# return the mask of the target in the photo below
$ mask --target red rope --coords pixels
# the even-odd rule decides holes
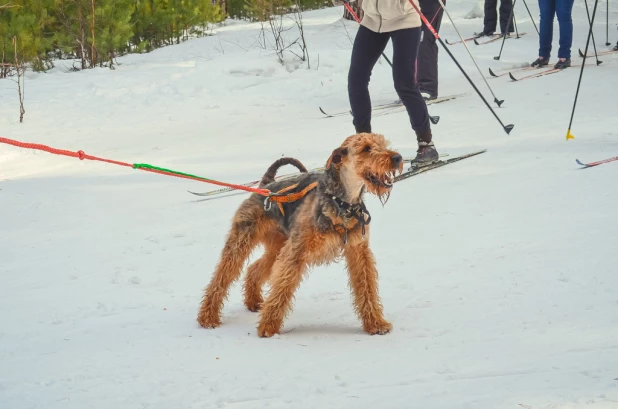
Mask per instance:
[[[88,155],[81,150],[76,152],[60,149],[53,148],[46,145],[22,142],[6,138],[0,137],[0,143],[8,144],[17,147],[29,149],[39,150],[58,155],[79,158],[81,161],[85,159],[90,160],[103,162],[133,168],[149,172],[204,182],[220,186],[230,187],[230,188],[259,194],[267,197],[272,193],[267,189],[253,188],[246,186],[221,182],[197,176],[185,174],[180,174],[170,170],[164,170],[139,167],[129,163],[106,159]]]
[[[134,166],[128,163],[110,160],[96,157],[86,154],[82,151],[75,152],[71,151],[53,148],[42,144],[26,143],[13,140],[6,138],[0,137],[0,142],[22,148],[40,150],[48,152],[53,154],[66,156],[79,158],[81,160],[85,159],[104,162],[118,165],[123,166],[132,167]]]

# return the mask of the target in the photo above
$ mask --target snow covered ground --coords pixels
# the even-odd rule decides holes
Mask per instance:
[[[391,335],[371,337],[363,333],[353,312],[343,265],[316,268],[301,286],[284,334],[267,340],[256,337],[256,315],[243,309],[239,284],[234,286],[224,310],[224,326],[214,330],[200,329],[195,320],[202,292],[216,264],[233,212],[245,195],[202,201],[186,192],[211,190],[210,185],[0,145],[0,409],[339,408],[508,409],[618,409],[618,190],[618,163],[580,171],[574,160],[592,161],[618,155],[616,88],[618,55],[603,57],[603,65],[586,67],[573,129],[576,140],[564,141],[580,69],[573,68],[544,78],[512,83],[505,77],[488,80],[499,98],[507,100],[497,114],[516,128],[507,136],[445,53],[441,50],[440,94],[468,93],[463,98],[430,107],[430,114],[442,116],[433,133],[439,151],[453,156],[486,147],[486,154],[398,183],[384,209],[373,197],[367,201],[373,217],[371,242],[378,261],[385,314],[395,327]],[[355,23],[341,21],[342,7],[306,13],[305,20],[312,69],[277,62],[273,53],[255,46],[260,25],[232,22],[216,30],[216,35],[140,55],[123,56],[116,70],[100,69],[71,73],[62,61],[50,74],[27,74],[25,123],[19,124],[14,82],[0,81],[0,136],[131,162],[145,162],[235,183],[256,179],[278,156],[296,156],[310,167],[319,166],[353,129],[350,117],[324,119],[317,109],[347,109],[346,78]],[[483,71],[520,66],[536,59],[538,38],[522,4],[518,4],[518,24],[525,37],[506,42],[501,61],[494,61],[501,44],[470,46]],[[416,146],[404,112],[375,118],[373,126],[409,157]],[[396,99],[388,66],[382,59],[373,72],[371,87],[374,103]],[[476,1],[453,1],[448,8],[465,35],[481,29],[481,19],[464,19]],[[585,46],[586,14],[579,1],[574,10],[575,28],[574,51]],[[450,47],[488,99],[492,99],[462,45]],[[600,48],[605,49],[604,3],[595,34]],[[610,41],[615,44],[618,9],[612,3]],[[443,21],[443,38],[457,40],[451,23]],[[528,2],[535,15],[539,12],[535,2]]]

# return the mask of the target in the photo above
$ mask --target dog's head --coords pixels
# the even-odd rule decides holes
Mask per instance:
[[[344,141],[340,147],[334,150],[325,167],[337,172],[340,180],[348,193],[353,196],[361,192],[363,185],[369,193],[377,195],[384,202],[388,200],[396,173],[403,170],[403,160],[401,155],[395,151],[388,149],[388,142],[382,135],[370,133],[363,133],[350,136]]]

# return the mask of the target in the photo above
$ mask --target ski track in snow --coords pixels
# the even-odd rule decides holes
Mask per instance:
[[[496,111],[504,123],[516,124],[508,137],[442,49],[440,53],[440,95],[467,93],[463,98],[429,107],[442,120],[433,129],[438,150],[454,156],[484,148],[489,152],[398,183],[385,208],[373,197],[366,201],[373,217],[371,242],[380,273],[380,294],[394,332],[381,337],[365,335],[353,311],[343,264],[315,268],[301,285],[283,333],[269,340],[256,337],[257,315],[244,310],[239,283],[231,289],[220,329],[203,330],[195,320],[202,293],[218,260],[231,217],[246,194],[205,201],[186,193],[214,189],[211,185],[0,145],[0,409],[334,408],[529,409],[618,409],[618,370],[617,163],[580,171],[574,159],[590,162],[617,155],[618,149],[615,85],[618,55],[603,56],[604,65],[586,67],[572,132],[576,139],[567,143],[565,137],[580,68],[512,84],[507,77],[487,80],[505,105]],[[97,69],[67,74],[70,63],[60,61],[51,73],[26,75],[25,123],[20,125],[13,82],[0,82],[0,135],[128,162],[150,163],[229,182],[243,182],[259,178],[270,163],[282,155],[298,157],[309,167],[318,167],[353,129],[350,117],[323,119],[317,106],[334,111],[348,108],[346,80],[351,48],[346,29],[353,36],[358,26],[341,20],[342,7],[305,13],[305,20],[312,70],[290,61],[280,66],[272,52],[254,46],[260,25],[232,22],[215,30],[216,35],[138,55],[124,56],[116,70]],[[484,72],[517,67],[536,58],[538,38],[522,4],[517,27],[527,36],[507,41],[501,61],[494,61],[502,43],[470,47]],[[405,157],[413,154],[416,144],[404,112],[374,118],[374,129],[386,135]],[[381,59],[373,71],[371,90],[374,104],[396,100],[389,66]],[[464,1],[448,7],[464,36],[481,29],[482,20],[463,18],[476,2]],[[584,4],[575,4],[574,64],[587,32]],[[462,45],[449,47],[488,99],[490,95]],[[444,39],[459,39],[446,17],[441,32]],[[604,23],[595,30],[598,47],[604,48]],[[528,2],[534,16],[539,15],[536,3]],[[616,22],[618,10],[612,3],[611,18]]]

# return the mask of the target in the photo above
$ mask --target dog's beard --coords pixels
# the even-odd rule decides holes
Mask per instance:
[[[385,193],[381,194],[378,195],[378,198],[382,205],[383,206],[386,204],[390,197],[391,190],[389,190]]]
[[[385,205],[389,198],[396,177],[398,173],[402,173],[400,169],[388,169],[378,174],[374,174],[369,171],[366,172],[364,177],[367,189],[368,192],[378,197],[383,206]]]

